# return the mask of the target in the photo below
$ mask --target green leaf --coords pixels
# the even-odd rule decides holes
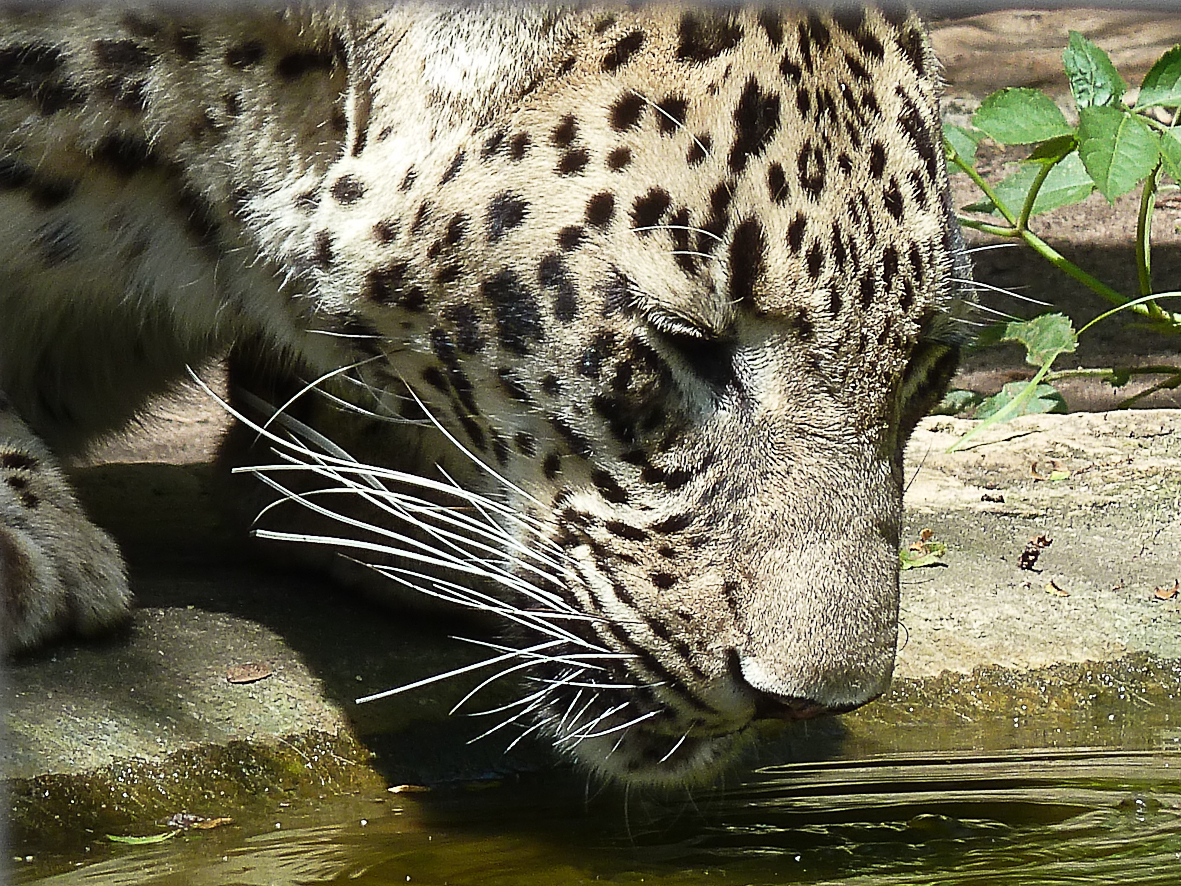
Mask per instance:
[[[159,834],[148,836],[126,836],[110,834],[106,834],[106,838],[111,842],[134,845],[147,845],[161,843],[166,841],[176,836],[180,830],[171,830]]]
[[[945,544],[937,542],[929,542],[924,545],[922,550],[905,550],[899,552],[899,567],[904,570],[938,565],[942,565],[939,561],[946,555],[947,549]]]
[[[1008,418],[1052,412],[1057,413],[1067,413],[1067,408],[1064,399],[1052,386],[1043,383],[1036,385],[1032,395],[1014,412]],[[986,399],[977,410],[974,417],[978,419],[986,419],[998,413],[1020,397],[1031,384],[1026,381],[1008,383],[995,395]]]
[[[1140,118],[1124,109],[1101,106],[1081,108],[1078,132],[1079,153],[1083,163],[1099,190],[1110,202],[1131,190],[1155,168],[1160,158],[1160,137]]]
[[[1059,313],[1046,313],[1025,321],[1012,321],[1003,325],[997,340],[1002,341],[1016,342],[1025,346],[1027,352],[1026,359],[1029,364],[1039,367],[1051,361],[1061,354],[1074,352],[1077,346],[1077,338],[1069,318]]]
[[[1068,46],[1064,52],[1063,60],[1073,96],[1080,111],[1086,108],[1117,105],[1127,89],[1127,84],[1114,66],[1106,52],[1076,31],[1071,31]]]
[[[944,136],[946,147],[954,150],[964,162],[971,166],[975,166],[976,158],[976,152],[979,142],[985,136],[982,132],[975,130],[953,125],[944,126]],[[949,172],[961,171],[957,166],[949,164]]]
[[[1181,106],[1181,44],[1166,52],[1153,66],[1143,80],[1140,93],[1135,104],[1136,109],[1141,109],[1156,106]]]
[[[1027,159],[1031,161],[1043,161],[1054,162],[1062,159],[1078,147],[1072,134],[1053,138],[1036,145]]]
[[[1006,88],[993,93],[987,97],[973,116],[973,125],[1000,144],[1030,144],[1070,134],[1074,131],[1054,101],[1040,91],[1027,88]]]
[[[1176,183],[1181,183],[1181,129],[1171,128],[1162,132],[1160,140],[1160,150],[1165,172],[1174,179]]]
[[[934,415],[947,415],[952,416],[964,413],[978,405],[983,399],[979,393],[967,390],[957,389],[948,392],[943,399],[930,413]]]
[[[1116,388],[1121,387],[1129,383],[1132,376],[1132,372],[1130,367],[1120,367],[1116,366],[1111,371],[1111,377],[1107,380],[1111,386]]]
[[[1050,170],[1035,198],[1032,215],[1080,202],[1088,197],[1094,189],[1094,184],[1077,154],[1072,152]],[[1020,212],[1031,188],[1040,171],[1040,164],[1026,162],[1016,172],[995,186],[994,190],[998,198],[1014,213]],[[970,211],[998,213],[992,201],[986,200],[965,208]]]

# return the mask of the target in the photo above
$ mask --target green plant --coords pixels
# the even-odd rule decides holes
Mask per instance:
[[[1020,415],[1066,409],[1052,382],[1079,374],[1100,375],[1118,387],[1137,374],[1165,375],[1164,379],[1120,404],[1125,407],[1155,391],[1181,386],[1181,368],[1169,366],[1050,372],[1056,357],[1076,349],[1079,335],[1119,310],[1131,310],[1162,328],[1181,332],[1181,314],[1168,311],[1159,304],[1181,293],[1154,289],[1151,259],[1151,223],[1157,195],[1164,176],[1181,181],[1181,45],[1167,51],[1149,70],[1134,101],[1126,101],[1127,84],[1102,48],[1073,31],[1062,59],[1078,114],[1078,124],[1071,124],[1050,96],[1030,88],[1004,88],[987,97],[973,117],[971,127],[946,126],[945,150],[950,172],[967,173],[985,197],[963,211],[992,217],[985,220],[961,213],[961,225],[1024,243],[1054,266],[1117,306],[1076,331],[1063,314],[1046,314],[1027,321],[1013,321],[988,329],[981,342],[1018,341],[1027,348],[1027,361],[1038,369],[1031,381],[1013,383],[978,405],[975,416],[986,420],[952,448],[961,447],[984,426]],[[1138,290],[1133,296],[1117,291],[1063,256],[1030,228],[1030,220],[1038,214],[1085,200],[1096,190],[1110,202],[1140,186],[1136,246]],[[1031,150],[1016,172],[993,185],[976,168],[977,147],[986,136],[1001,145],[1032,145]]]

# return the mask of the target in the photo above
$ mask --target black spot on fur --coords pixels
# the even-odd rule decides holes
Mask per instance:
[[[583,459],[591,458],[594,450],[591,441],[584,435],[576,431],[561,417],[554,416],[549,419],[550,425],[566,443],[570,449],[571,453]]]
[[[173,49],[180,58],[185,61],[193,61],[200,55],[203,50],[202,42],[199,34],[182,28],[173,35],[172,42]]]
[[[755,307],[754,286],[764,272],[766,245],[766,239],[761,225],[755,218],[748,218],[739,223],[735,229],[730,248],[729,265],[729,298],[732,303]]]
[[[545,457],[543,461],[543,473],[547,479],[552,480],[561,472],[561,455],[555,452],[550,452]]]
[[[526,155],[531,143],[531,139],[527,133],[522,132],[513,136],[509,144],[509,156],[512,161],[517,162],[521,161]]]
[[[883,192],[883,198],[885,207],[888,213],[897,221],[901,221],[904,210],[904,200],[896,178],[892,177]]]
[[[548,253],[540,260],[538,268],[538,279],[542,288],[552,294],[553,301],[552,306],[554,317],[561,322],[570,322],[576,317],[578,304],[578,292],[570,276],[564,260],[559,253]]]
[[[503,191],[493,197],[488,207],[486,218],[489,242],[495,242],[502,238],[505,234],[521,225],[528,213],[529,205],[520,195],[507,191]]]
[[[119,176],[126,177],[155,166],[157,162],[146,140],[139,137],[120,133],[104,136],[97,144],[94,151],[94,160],[108,167]]]
[[[508,134],[503,130],[498,130],[486,138],[481,148],[480,157],[481,160],[488,160],[497,154],[502,147]]]
[[[881,265],[882,271],[882,285],[884,289],[888,291],[893,289],[894,279],[897,274],[899,266],[899,254],[897,248],[890,244],[883,252]]]
[[[75,259],[81,249],[81,238],[77,229],[68,221],[59,220],[47,223],[35,231],[32,240],[33,248],[37,250],[43,264],[50,269]]]
[[[762,153],[778,128],[780,121],[780,99],[777,93],[762,91],[755,76],[751,76],[747,81],[734,114],[736,130],[735,142],[729,154],[728,163],[731,170],[737,173],[744,169],[749,159]]]
[[[0,190],[11,190],[23,187],[30,184],[34,179],[33,169],[26,164],[11,157],[0,157]]]
[[[306,74],[319,71],[330,71],[335,63],[335,56],[329,52],[297,51],[284,56],[279,61],[276,66],[276,72],[282,80],[291,81],[297,79]]]
[[[345,174],[335,181],[330,192],[334,199],[343,205],[351,205],[360,200],[365,195],[365,186],[355,175]]]
[[[258,63],[263,58],[265,51],[263,43],[259,40],[250,40],[243,43],[232,46],[225,52],[225,63],[233,68],[243,69]]]
[[[532,403],[532,398],[525,386],[515,375],[511,369],[501,367],[498,371],[498,379],[503,390],[512,399],[524,403]]]
[[[555,170],[562,175],[570,175],[583,172],[589,161],[589,152],[582,147],[564,152],[561,156]]]
[[[681,60],[694,63],[704,63],[735,47],[742,37],[742,28],[733,18],[723,13],[715,13],[707,11],[684,12],[679,23],[677,57]]]
[[[76,187],[75,183],[62,179],[37,179],[30,183],[29,192],[29,197],[34,206],[43,210],[48,210],[60,205],[72,196]]]
[[[213,207],[201,194],[189,188],[183,188],[177,199],[177,206],[185,220],[187,231],[204,247],[216,250],[219,230],[216,213]]]
[[[688,163],[692,166],[698,165],[707,158],[712,147],[712,140],[710,134],[702,134],[696,138],[688,150],[686,157]]]
[[[607,167],[613,171],[621,171],[629,165],[632,159],[632,153],[630,149],[626,147],[620,147],[612,150],[609,154],[607,160]]]
[[[627,93],[620,96],[608,109],[608,122],[612,129],[619,132],[637,127],[647,106],[642,96],[634,93]]]
[[[366,277],[365,297],[381,305],[403,307],[409,310],[420,310],[425,300],[420,289],[413,285],[408,285],[407,280],[409,266],[407,262],[399,261],[383,267],[369,271]]]
[[[551,132],[551,142],[555,147],[566,148],[572,144],[577,136],[578,129],[576,118],[572,115],[564,115]]]
[[[910,62],[914,70],[922,77],[926,72],[926,62],[922,35],[917,29],[907,26],[900,30],[898,36],[898,44],[903,54]]]
[[[373,225],[371,230],[373,238],[380,244],[387,245],[396,239],[398,231],[398,221],[395,219],[385,219],[377,222]]]
[[[453,180],[462,168],[466,155],[464,151],[460,149],[456,154],[447,168],[440,180],[440,185],[444,185]]]
[[[886,153],[884,145],[880,141],[876,141],[871,145],[870,152],[870,169],[871,175],[876,181],[882,178],[886,164]]]
[[[605,470],[597,468],[591,471],[590,478],[592,483],[598,488],[604,499],[612,503],[621,504],[628,502],[628,494],[611,474]]]
[[[539,340],[544,336],[540,311],[536,296],[512,271],[505,270],[482,283],[481,297],[493,306],[497,327],[499,341],[506,350],[521,355],[528,354],[529,342]]]
[[[447,226],[442,239],[443,244],[447,247],[453,247],[459,244],[462,240],[467,230],[468,224],[468,220],[467,215],[461,212],[454,214]]]
[[[457,304],[448,307],[443,313],[444,318],[449,320],[455,325],[455,339],[456,345],[460,352],[467,354],[476,354],[481,352],[487,342],[481,333],[481,316],[475,307],[467,304]]]
[[[806,258],[808,275],[814,283],[819,281],[820,275],[824,266],[825,257],[823,249],[818,242],[814,242],[807,251]]]
[[[659,224],[670,205],[671,199],[667,191],[662,188],[655,187],[650,189],[643,195],[634,201],[631,215],[634,228],[650,228]]]
[[[827,179],[826,170],[827,165],[823,148],[807,139],[798,156],[798,176],[801,187],[812,200],[818,200],[825,187]]]
[[[557,241],[561,249],[565,251],[571,251],[579,247],[585,238],[585,232],[582,226],[578,225],[562,227],[557,236]]]
[[[882,44],[875,35],[860,28],[855,34],[855,40],[864,55],[876,61],[881,61],[884,57],[884,48]]]
[[[668,96],[656,104],[658,127],[661,134],[666,135],[674,134],[684,125],[688,104],[684,98],[677,96]]]
[[[332,237],[330,232],[325,229],[314,234],[313,243],[312,260],[313,264],[322,269],[330,268],[334,258]]]
[[[515,446],[520,453],[529,457],[535,457],[537,440],[532,434],[522,431],[516,433],[513,438]]]
[[[127,71],[143,69],[150,65],[153,58],[152,53],[146,48],[131,40],[97,40],[94,44],[94,50],[96,62],[100,67],[116,71]]]
[[[929,179],[936,182],[942,158],[941,150],[937,151],[935,143],[931,136],[931,129],[924,122],[922,114],[912,98],[900,87],[897,92],[903,102],[904,109],[899,118],[899,123],[903,131],[914,145],[925,165]]]
[[[871,270],[861,277],[858,282],[859,294],[859,303],[863,310],[867,309],[872,305],[877,289],[877,282]]]
[[[775,162],[768,167],[768,184],[769,196],[774,203],[782,205],[788,196],[788,187],[785,173],[781,163]]]
[[[25,98],[33,102],[41,114],[48,116],[68,106],[80,104],[86,100],[86,93],[69,81],[61,72],[64,56],[63,51],[54,46],[38,43],[31,43],[0,48],[0,98],[7,99]]]
[[[615,199],[613,194],[607,190],[594,195],[588,200],[585,211],[585,218],[588,224],[600,228],[604,228],[609,225],[614,216],[615,208]]]
[[[605,55],[602,62],[602,69],[606,72],[611,73],[627,62],[638,52],[645,42],[644,32],[634,29],[619,39]]]
[[[652,525],[652,529],[662,534],[671,534],[684,531],[695,522],[695,516],[691,513],[681,513],[666,518]]]
[[[781,45],[784,35],[781,15],[776,9],[762,9],[758,15],[758,21],[772,46],[777,48]]]
[[[646,530],[618,521],[611,520],[605,522],[604,525],[608,532],[620,538],[631,541],[644,541],[648,539],[649,535]]]

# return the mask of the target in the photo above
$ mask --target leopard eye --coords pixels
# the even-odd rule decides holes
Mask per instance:
[[[667,354],[673,355],[685,372],[702,382],[716,393],[737,387],[738,381],[735,364],[736,345],[732,337],[706,333],[702,330],[693,327],[670,329],[662,329],[653,324],[650,328],[656,345]]]

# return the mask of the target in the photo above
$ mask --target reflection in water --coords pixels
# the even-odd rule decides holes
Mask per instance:
[[[383,803],[354,800],[345,808],[319,810],[319,823],[292,815],[279,830],[248,838],[231,831],[206,833],[174,844],[132,849],[113,859],[39,882],[138,886],[254,884],[450,884],[454,886],[562,886],[592,882],[672,884],[916,884],[1175,884],[1181,881],[1181,754],[1081,752],[1018,752],[992,756],[894,756],[861,761],[796,764],[762,769],[738,785],[675,800],[629,799],[623,811],[619,796],[586,802],[578,780],[550,776],[529,784],[481,791],[400,796]],[[338,824],[322,824],[333,813]]]

